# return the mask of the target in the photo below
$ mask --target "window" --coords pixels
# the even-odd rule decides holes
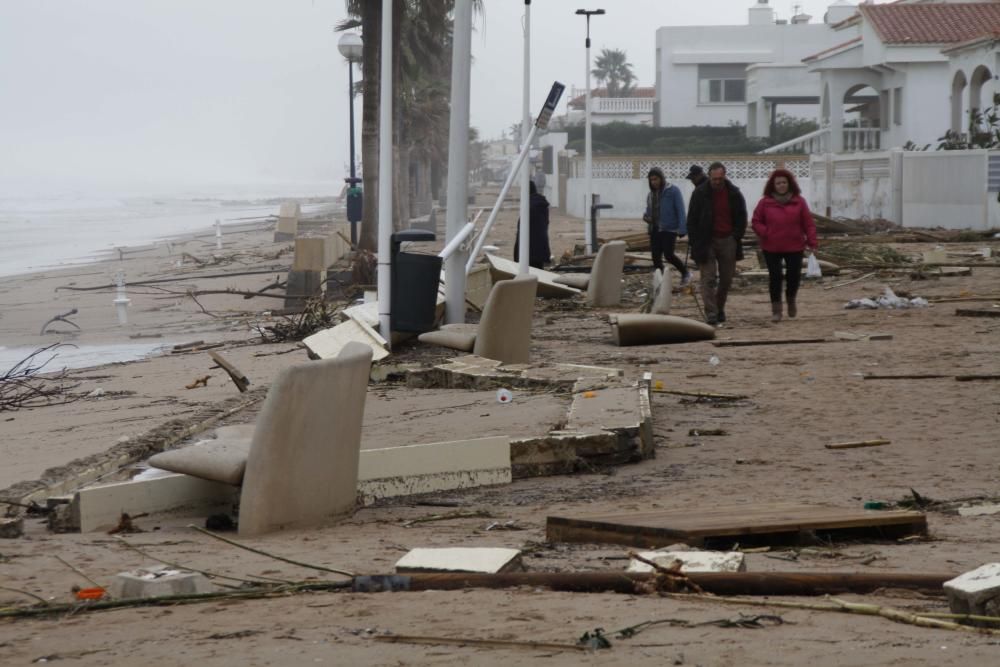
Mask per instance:
[[[893,121],[895,125],[902,125],[902,87],[897,87],[893,89],[893,98],[892,109]]]
[[[698,65],[698,104],[737,104],[746,102],[746,83],[745,64],[726,64],[716,65]]]

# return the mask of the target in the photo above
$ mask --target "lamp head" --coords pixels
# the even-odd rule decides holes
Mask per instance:
[[[363,52],[363,40],[359,34],[351,32],[343,33],[338,42],[338,50],[345,59],[352,62],[361,60]]]

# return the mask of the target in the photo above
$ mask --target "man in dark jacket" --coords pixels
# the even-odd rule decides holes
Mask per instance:
[[[549,209],[550,205],[546,197],[540,194],[534,181],[529,181],[530,195],[529,222],[529,266],[540,269],[544,268],[545,264],[549,262],[551,255],[548,233],[549,221]],[[519,262],[519,239],[520,223],[518,223],[518,235],[515,242],[514,251],[514,260]]]
[[[747,224],[747,212],[745,200],[739,189],[727,179],[725,165],[716,161],[709,168],[708,180],[697,187],[692,195],[687,218],[687,224],[691,254],[700,271],[701,288],[707,323],[714,325],[726,322],[725,304],[734,275],[736,262],[743,258],[742,240]]]

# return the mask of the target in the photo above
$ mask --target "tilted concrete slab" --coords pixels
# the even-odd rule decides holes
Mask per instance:
[[[613,380],[622,376],[622,369],[574,364],[504,364],[498,361],[472,355],[467,355],[454,358],[430,368],[411,369],[407,371],[407,386],[414,388],[448,388],[463,389],[522,388],[571,390],[581,378],[592,378],[596,380]]]
[[[307,337],[302,341],[308,349],[311,354],[320,359],[328,359],[335,358],[347,344],[353,341],[366,345],[372,349],[373,361],[378,361],[389,356],[388,345],[386,340],[362,320],[354,319],[350,319],[331,328],[320,331]]]
[[[362,450],[359,463],[359,494],[363,503],[368,504],[382,498],[421,494],[430,492],[510,483],[512,478],[511,470],[510,439],[504,436],[468,440]]]
[[[663,567],[670,567],[677,559],[682,563],[680,571],[684,573],[699,572],[741,572],[746,571],[745,558],[743,552],[696,551],[653,551],[639,552],[638,555]],[[626,571],[631,572],[652,572],[654,567],[633,558],[630,561]]]
[[[669,315],[671,307],[672,293],[672,271],[671,267],[667,266],[662,271],[658,269],[653,272],[652,277],[652,286],[653,300],[650,312],[652,314]]]
[[[500,548],[458,548],[417,548],[409,551],[396,564],[396,573],[445,572],[490,573],[508,572],[521,569],[521,553],[518,549]]]
[[[608,242],[601,246],[595,258],[587,288],[587,301],[589,305],[597,307],[616,306],[620,304],[622,293],[622,278],[626,245],[624,241],[617,240]]]
[[[240,485],[243,479],[253,432],[253,424],[218,428],[214,438],[199,440],[190,446],[158,453],[149,459],[149,465],[154,468],[188,475],[229,485]]]
[[[537,295],[546,298],[565,298],[580,294],[581,290],[556,282],[559,274],[531,267],[528,274],[538,277]],[[495,255],[487,254],[486,259],[490,267],[490,271],[495,282],[516,277],[519,273],[519,264]]]
[[[82,533],[111,528],[117,525],[123,512],[132,516],[142,513],[153,513],[184,509],[201,512],[209,512],[214,509],[223,509],[228,512],[238,503],[239,489],[230,485],[182,474],[168,474],[163,476],[83,488],[75,494],[71,504],[72,522]]]

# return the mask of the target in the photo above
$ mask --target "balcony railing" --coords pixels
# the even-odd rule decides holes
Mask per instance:
[[[762,154],[791,153],[803,153],[810,154],[827,152],[829,148],[830,131],[828,127],[823,127],[796,138],[770,147],[759,152]]]
[[[863,128],[843,128],[843,149],[845,152],[868,151],[876,151],[881,149],[881,130],[878,128]]]
[[[592,112],[597,113],[653,113],[654,98],[630,98],[613,98],[595,97],[591,99],[592,107]]]

